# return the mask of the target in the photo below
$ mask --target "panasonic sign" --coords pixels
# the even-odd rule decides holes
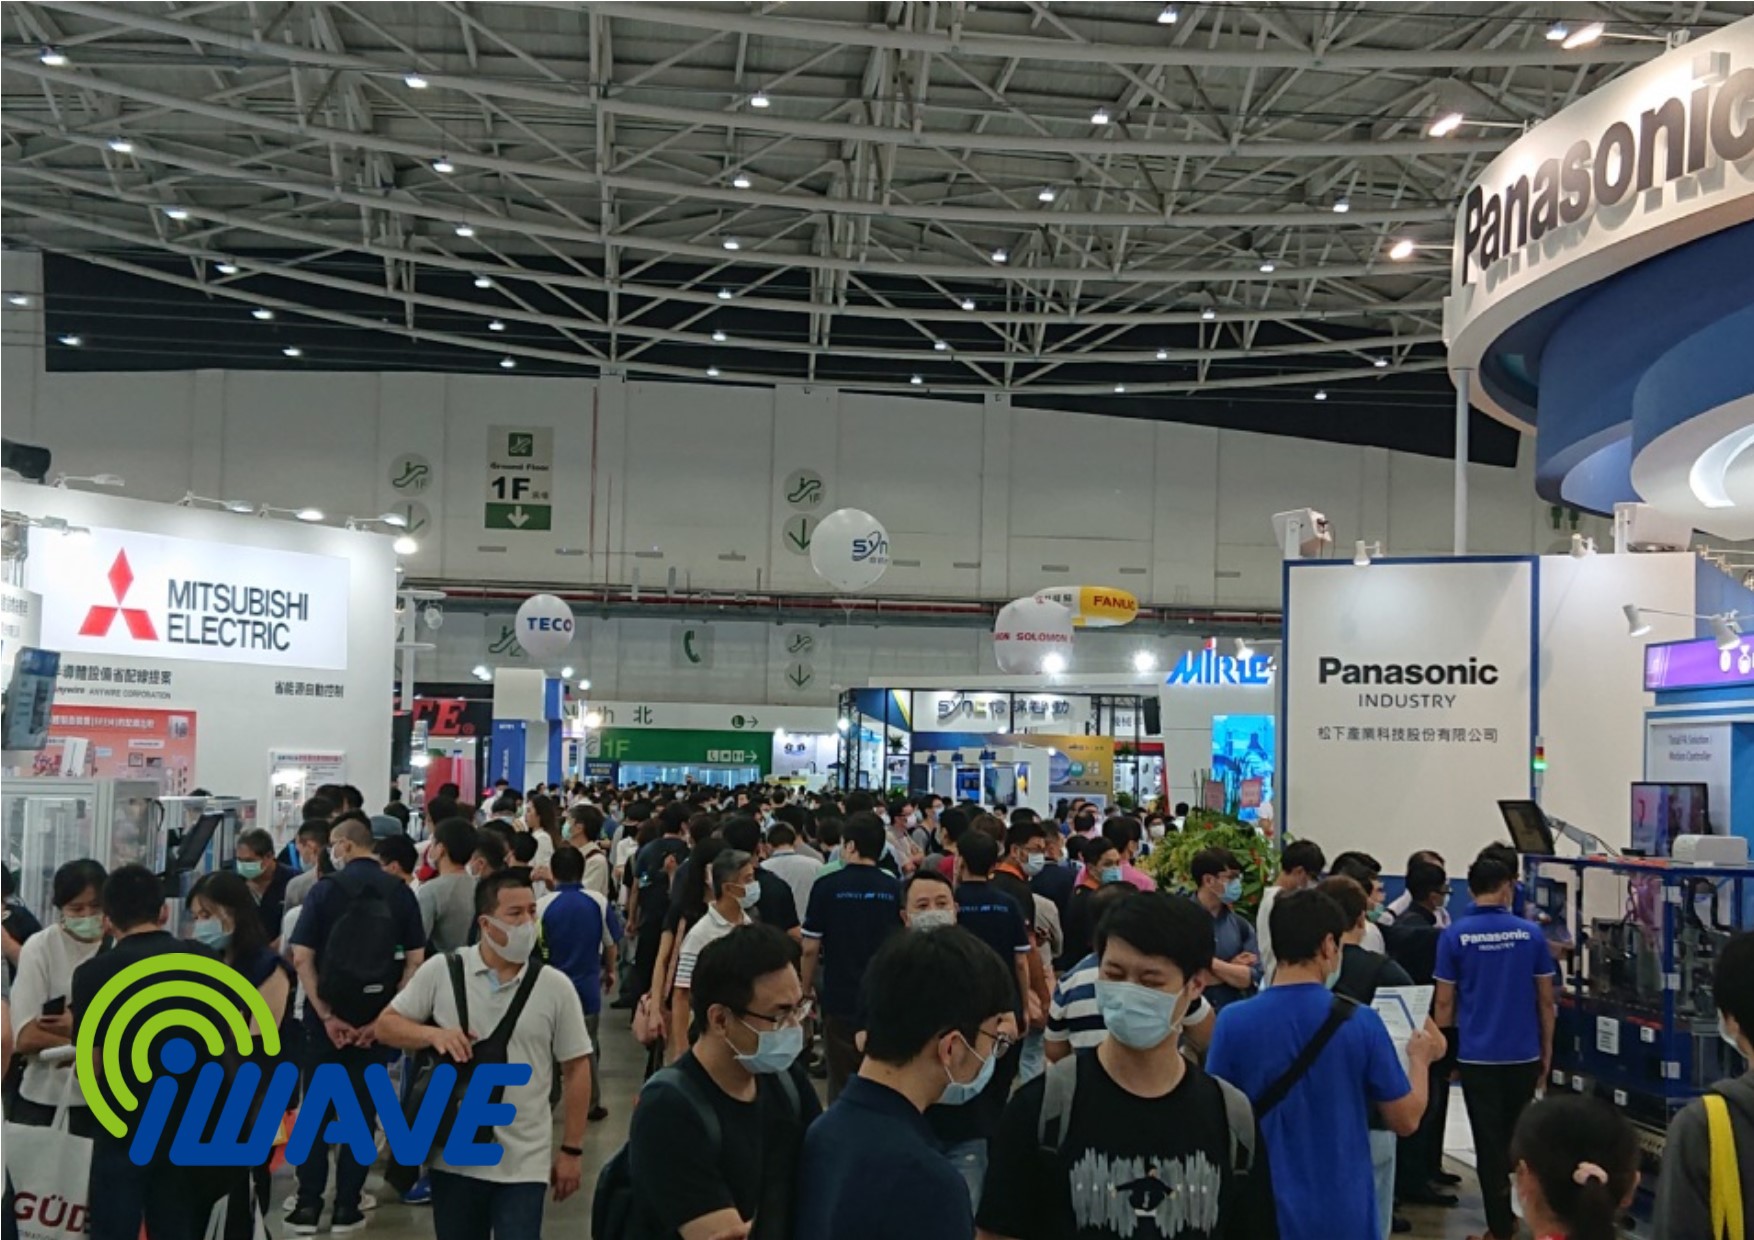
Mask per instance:
[[[338,670],[347,667],[347,610],[350,564],[341,558],[111,529],[94,529],[86,538],[33,528],[26,580],[43,598],[42,645],[65,652]]]

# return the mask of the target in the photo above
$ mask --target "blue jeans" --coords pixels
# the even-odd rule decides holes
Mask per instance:
[[[433,1219],[436,1240],[533,1240],[540,1236],[547,1184],[534,1182],[501,1183],[435,1170],[430,1173]]]
[[[1397,1139],[1391,1131],[1373,1129],[1368,1133],[1374,1181],[1379,1240],[1388,1240],[1392,1230],[1395,1177],[1397,1157]]]
[[[974,1139],[955,1143],[945,1147],[944,1152],[968,1187],[972,1207],[978,1210],[989,1158],[988,1142],[984,1139]]]
[[[1045,1031],[1028,1033],[1021,1043],[1017,1086],[1024,1085],[1043,1073],[1046,1065],[1045,1054]]]

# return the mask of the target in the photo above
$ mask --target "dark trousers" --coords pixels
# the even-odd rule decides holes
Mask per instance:
[[[336,1048],[331,1044],[312,1057],[315,1064],[337,1063],[345,1068],[354,1094],[358,1100],[368,1126],[376,1124],[376,1110],[364,1078],[367,1066],[383,1062],[383,1054],[379,1050],[355,1047]],[[320,1130],[308,1156],[297,1168],[298,1206],[321,1206],[328,1183],[328,1156],[330,1147]],[[337,1209],[357,1209],[370,1165],[359,1163],[348,1144],[336,1149],[336,1179],[334,1204]]]
[[[540,1236],[547,1184],[531,1182],[499,1183],[436,1170],[431,1173],[433,1222],[436,1240],[534,1240]]]
[[[89,1240],[139,1240],[143,1229],[148,1240],[197,1240],[204,1232],[212,1202],[190,1169],[175,1167],[164,1161],[136,1167],[128,1158],[128,1143],[105,1134],[93,1141],[89,1212]]]
[[[1460,1064],[1461,1083],[1475,1147],[1477,1167],[1489,1232],[1500,1240],[1508,1240],[1516,1234],[1516,1222],[1510,1205],[1510,1146],[1514,1128],[1524,1108],[1532,1101],[1540,1076],[1540,1062],[1513,1064]]]
[[[1451,1091],[1451,1078],[1457,1067],[1453,1049],[1456,1044],[1456,1030],[1445,1030],[1451,1049],[1444,1059],[1430,1065],[1428,1081],[1428,1104],[1417,1132],[1399,1141],[1396,1166],[1396,1195],[1420,1192],[1428,1188],[1433,1178],[1443,1171],[1443,1149]]]
[[[864,1058],[854,1039],[859,1027],[850,1019],[833,1015],[825,1015],[823,1023],[827,1065],[827,1096],[830,1104],[836,1099],[850,1077],[856,1074]]]

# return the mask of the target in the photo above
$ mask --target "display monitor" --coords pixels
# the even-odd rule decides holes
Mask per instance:
[[[1532,800],[1501,800],[1497,803],[1516,850],[1521,854],[1549,856],[1554,854],[1554,833],[1552,827],[1540,806]]]
[[[1673,841],[1682,834],[1710,834],[1707,785],[1701,782],[1640,782],[1631,784],[1631,846],[1649,857],[1666,857],[1672,855]]]
[[[3,710],[0,714],[0,748],[7,750],[42,750],[46,744],[51,721],[51,710],[58,674],[59,652],[23,646],[18,651],[11,682],[6,691]]]

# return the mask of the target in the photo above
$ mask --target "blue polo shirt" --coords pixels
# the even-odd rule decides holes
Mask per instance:
[[[816,982],[823,1012],[838,1019],[857,1021],[861,1018],[860,985],[868,963],[889,936],[902,930],[900,915],[900,884],[896,878],[874,865],[848,865],[834,872],[823,871],[813,886],[802,928],[803,937],[823,940],[820,975]]]
[[[1016,958],[1034,950],[1026,919],[1016,900],[1001,888],[989,882],[965,882],[956,888],[957,924],[990,945],[1004,963],[1008,973],[1014,977]],[[1020,1018],[1024,1011],[1022,994],[1015,995],[1015,1012]]]
[[[542,938],[548,952],[548,963],[565,973],[574,986],[586,1015],[598,1015],[601,1009],[601,960],[606,926],[610,942],[621,939],[622,926],[613,905],[608,906],[607,917],[601,904],[577,882],[560,884],[556,892],[544,902],[540,915]]]
[[[1476,906],[1441,933],[1433,979],[1457,986],[1458,1061],[1476,1064],[1520,1064],[1541,1060],[1540,1026],[1536,979],[1556,973],[1552,957],[1541,927],[1499,906]]]
[[[1248,920],[1228,906],[1223,906],[1214,918],[1215,949],[1214,959],[1227,962],[1246,952],[1260,955],[1256,930]],[[1230,1003],[1243,997],[1245,992],[1227,984],[1216,982],[1206,987],[1204,995],[1215,1008],[1221,1009]],[[1263,967],[1258,959],[1250,971],[1256,986],[1261,982]]]
[[[975,1226],[969,1190],[961,1175],[941,1151],[926,1120],[907,1098],[889,1087],[856,1076],[849,1080],[836,1102],[806,1131],[798,1171],[794,1240],[888,1240],[973,1240]]]

